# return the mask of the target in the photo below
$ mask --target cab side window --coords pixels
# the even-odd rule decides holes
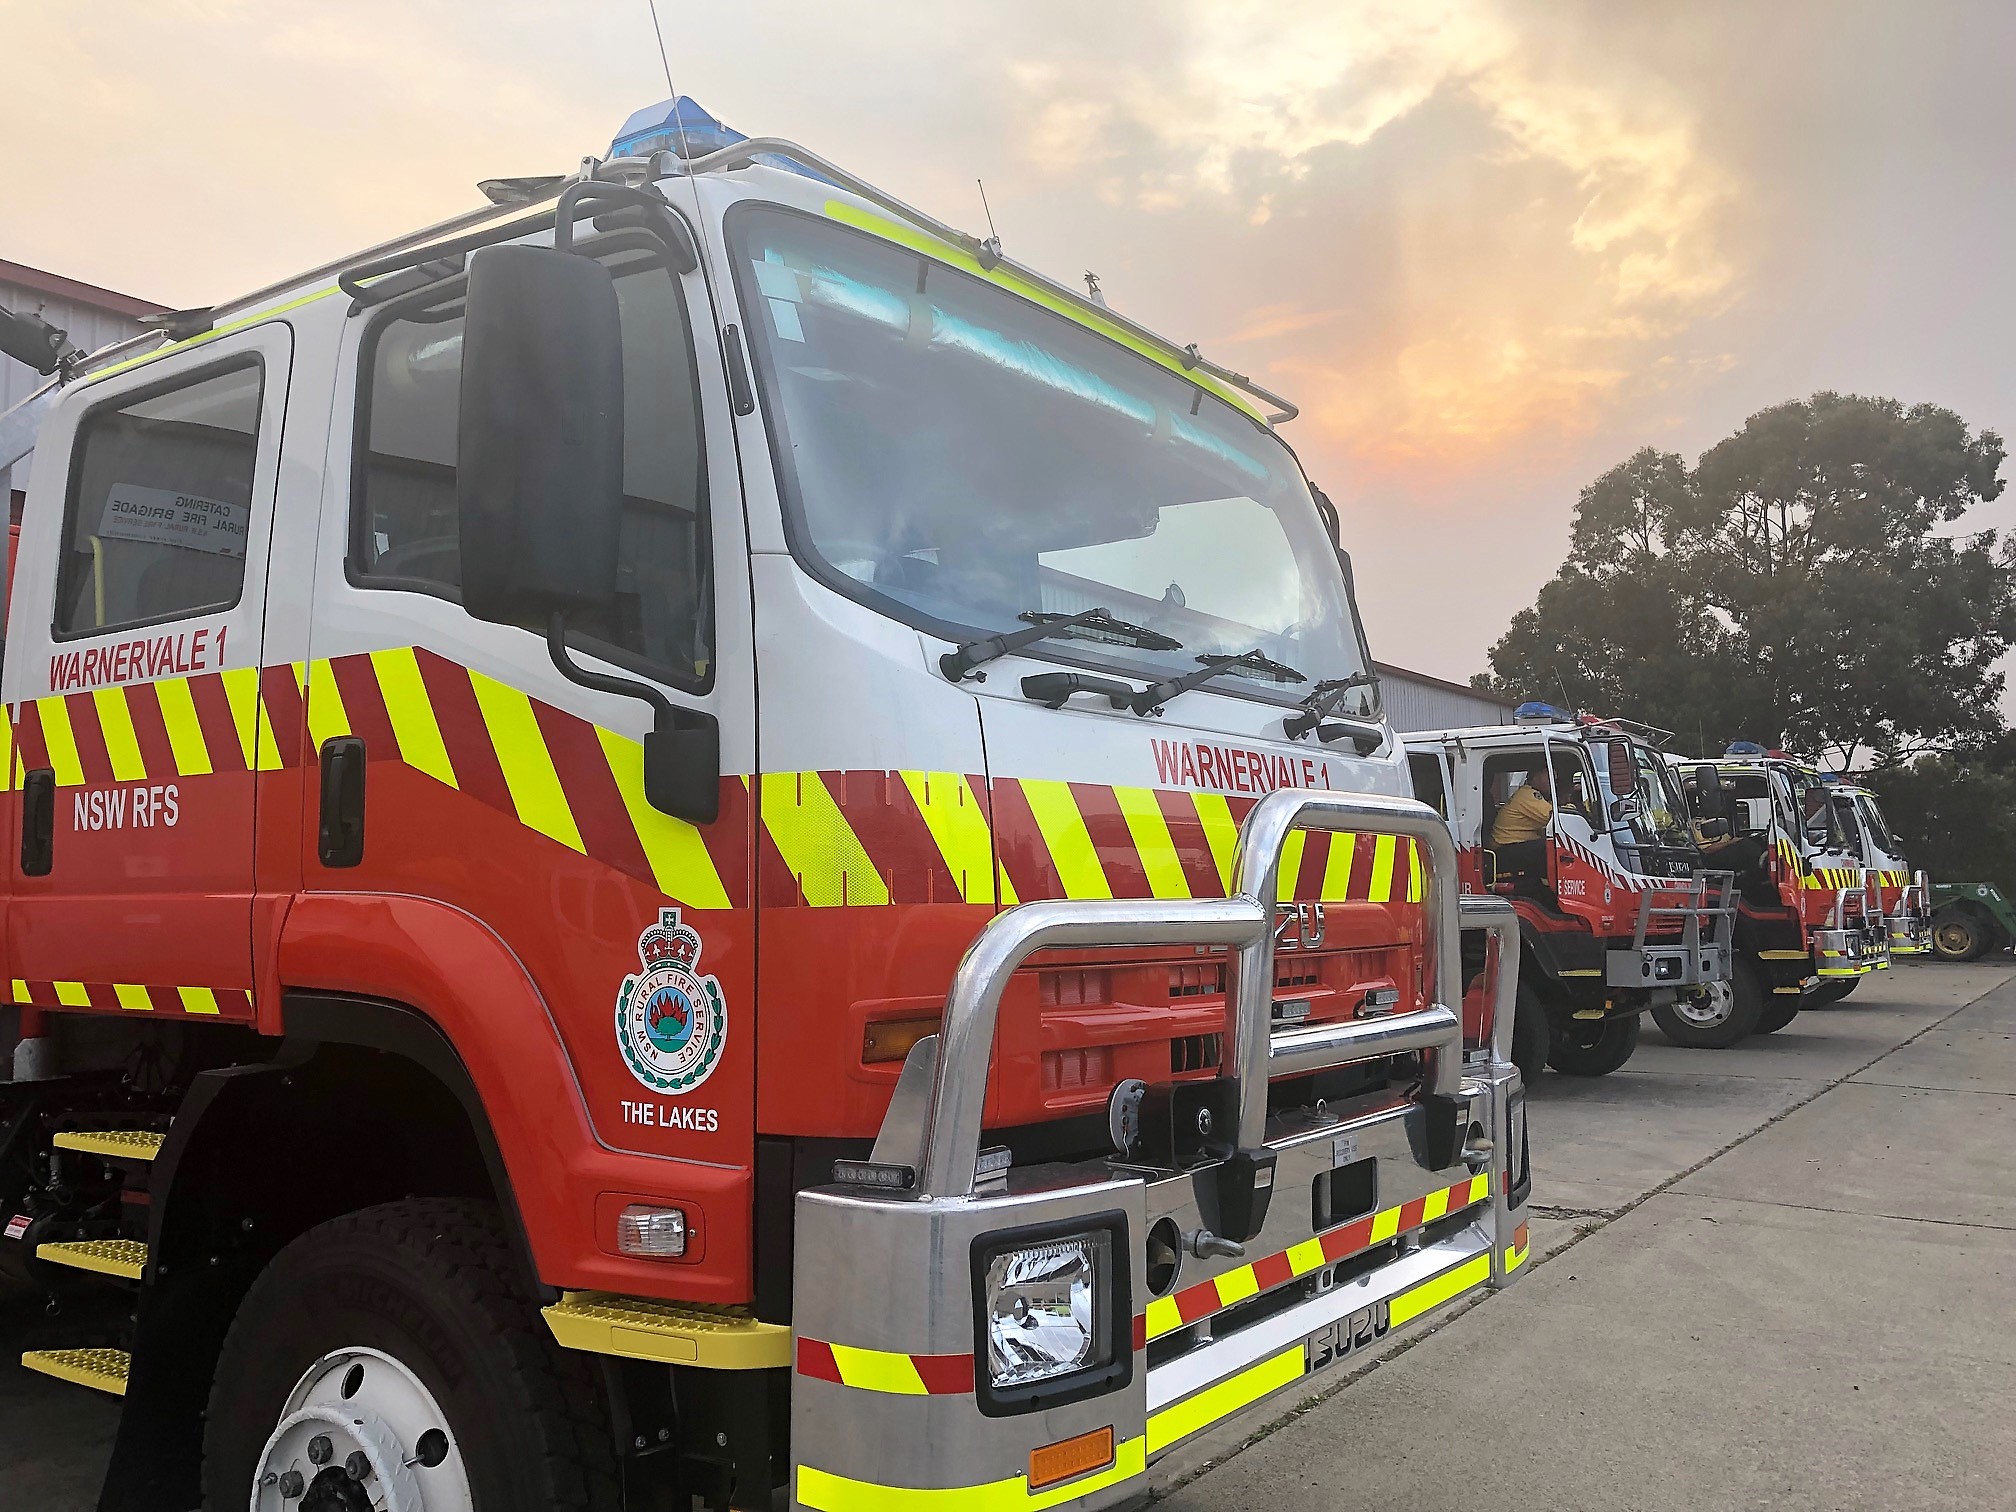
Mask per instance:
[[[1415,796],[1418,800],[1431,805],[1444,819],[1449,816],[1440,760],[1432,753],[1409,752],[1408,761]]]
[[[617,601],[609,615],[570,617],[570,645],[697,692],[711,682],[713,626],[710,540],[702,449],[697,367],[682,293],[656,242],[640,238],[599,252],[615,275],[622,324],[625,395],[624,511]],[[459,601],[460,573],[455,458],[464,325],[460,282],[392,307],[392,314],[367,332],[359,367],[367,375],[358,425],[349,574],[358,585],[426,592]]]
[[[58,640],[229,609],[241,598],[252,501],[263,373],[256,359],[221,369],[216,368],[90,411],[81,419],[74,444],[52,631]]]

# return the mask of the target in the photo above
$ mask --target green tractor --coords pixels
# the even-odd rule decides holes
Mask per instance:
[[[1935,883],[1932,887],[1931,935],[1934,954],[1943,961],[1964,962],[2007,951],[2016,941],[2016,909],[1993,883]]]

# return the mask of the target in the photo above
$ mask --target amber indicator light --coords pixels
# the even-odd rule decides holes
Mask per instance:
[[[1114,1429],[1108,1427],[1035,1449],[1029,1455],[1028,1489],[1035,1491],[1085,1473],[1109,1467],[1114,1461]]]
[[[863,1064],[895,1062],[904,1060],[918,1041],[938,1031],[941,1020],[935,1016],[926,1018],[873,1021],[865,1024],[862,1057]]]

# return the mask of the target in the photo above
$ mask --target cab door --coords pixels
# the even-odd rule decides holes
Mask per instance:
[[[540,1116],[563,1117],[553,1099],[576,1097],[602,1146],[740,1171],[752,1157],[754,926],[749,900],[750,805],[742,775],[753,769],[755,739],[747,564],[726,389],[719,371],[705,281],[644,230],[591,238],[584,225],[574,246],[610,266],[620,312],[625,388],[624,512],[617,602],[606,616],[569,622],[574,660],[608,677],[646,682],[675,708],[718,720],[721,752],[720,816],[698,825],[653,810],[642,792],[642,741],[654,718],[644,701],[569,681],[556,668],[542,633],[476,620],[462,607],[457,484],[466,279],[455,275],[347,316],[339,361],[303,683],[311,766],[301,817],[304,906],[330,925],[288,947],[290,982],[439,1006],[410,996],[415,961],[432,962],[437,946],[413,920],[474,920],[512,954],[549,1008],[551,1024],[485,1024],[483,1034],[557,1033],[575,1070],[574,1088],[527,1091]],[[448,971],[429,990],[464,992]]]
[[[18,827],[10,858],[12,901],[7,917],[12,1001],[70,1008],[232,1018],[251,1016],[254,804],[258,774],[278,767],[272,731],[261,721],[260,674],[268,557],[292,348],[289,327],[275,321],[92,383],[50,421],[24,518],[8,626],[3,688],[17,736]]]

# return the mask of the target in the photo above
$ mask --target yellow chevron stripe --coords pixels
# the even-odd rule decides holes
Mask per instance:
[[[628,815],[660,891],[681,904],[695,908],[724,909],[733,906],[696,826],[654,809],[644,798],[642,744],[598,725],[596,733]]]
[[[1396,855],[1396,836],[1384,834],[1374,836],[1374,848],[1368,892],[1369,901],[1384,903],[1391,901]]]
[[[47,756],[59,787],[81,785],[85,779],[64,696],[56,695],[37,699],[37,704]]]
[[[1307,841],[1307,832],[1298,829],[1288,832],[1282,847],[1277,882],[1277,899],[1284,902],[1294,901]]]
[[[294,663],[292,669],[305,706],[311,744],[317,753],[327,740],[354,733],[329,659],[318,659],[310,663]]]
[[[81,1007],[91,1006],[88,990],[83,982],[71,981],[57,981],[52,983],[57,1001],[61,1005]]]
[[[914,1362],[908,1354],[860,1348],[835,1343],[829,1345],[844,1384],[854,1388],[901,1395],[924,1396],[928,1393]]]
[[[281,763],[273,735],[270,718],[259,695],[260,668],[248,665],[226,669],[219,674],[247,770],[266,771],[280,769]]]
[[[145,780],[147,776],[144,760],[138,744],[124,688],[112,686],[93,690],[92,695],[115,781],[128,782]]]
[[[194,705],[192,692],[187,678],[161,680],[151,685],[160,710],[178,775],[188,777],[209,775],[214,769]]]
[[[1107,899],[1113,896],[1085,822],[1065,781],[1024,778],[1020,784],[1068,899]]]
[[[1292,1246],[1286,1253],[1293,1275],[1299,1278],[1321,1268],[1327,1262],[1320,1238],[1311,1238]]]
[[[1245,1265],[1222,1274],[1214,1279],[1214,1287],[1221,1307],[1229,1307],[1259,1293],[1257,1277],[1251,1265]]]
[[[1401,1209],[1396,1207],[1379,1212],[1374,1218],[1370,1234],[1370,1243],[1375,1244],[1382,1243],[1397,1236]]]
[[[1135,787],[1115,787],[1112,791],[1143,865],[1151,895],[1159,899],[1190,899],[1191,892],[1178,855],[1176,845],[1153,790]]]
[[[995,900],[993,839],[984,808],[966,777],[959,773],[905,772],[900,774],[947,867],[968,903],[992,904]]]
[[[217,1015],[220,1011],[214,991],[208,988],[183,986],[176,989],[185,1012],[202,1015]]]
[[[1232,818],[1229,803],[1222,794],[1198,792],[1191,794],[1205,839],[1220,878],[1221,891],[1229,895],[1232,884],[1233,865],[1238,835],[1238,825]]]
[[[1422,1222],[1426,1223],[1435,1221],[1445,1216],[1449,1209],[1450,1190],[1446,1188],[1426,1195],[1424,1201]]]
[[[121,1008],[131,1010],[151,1010],[153,1005],[144,985],[114,983],[113,988],[115,997]]]
[[[888,904],[888,888],[818,772],[764,774],[761,780],[761,813],[763,826],[797,880],[807,903],[813,906]]]
[[[476,701],[520,821],[530,828],[584,855],[586,849],[527,693],[471,669],[468,673]]]
[[[25,981],[21,979],[11,979],[11,989],[12,1001],[19,1004],[27,1004],[32,1001],[30,992]]]
[[[1322,883],[1321,896],[1324,901],[1348,901],[1350,876],[1358,837],[1353,831],[1337,831],[1330,834],[1330,847]]]
[[[0,790],[19,789],[20,776],[15,767],[14,757],[17,749],[14,732],[14,723],[18,716],[18,706],[9,705],[5,712],[5,719],[0,721]]]
[[[1145,1332],[1148,1339],[1156,1339],[1183,1326],[1180,1310],[1172,1296],[1151,1299],[1145,1310]]]
[[[1421,903],[1425,895],[1425,876],[1422,856],[1423,846],[1419,841],[1410,841],[1408,846],[1409,862],[1409,874],[1406,901],[1410,903]]]
[[[412,647],[377,650],[369,653],[403,762],[453,788],[459,786]]]

